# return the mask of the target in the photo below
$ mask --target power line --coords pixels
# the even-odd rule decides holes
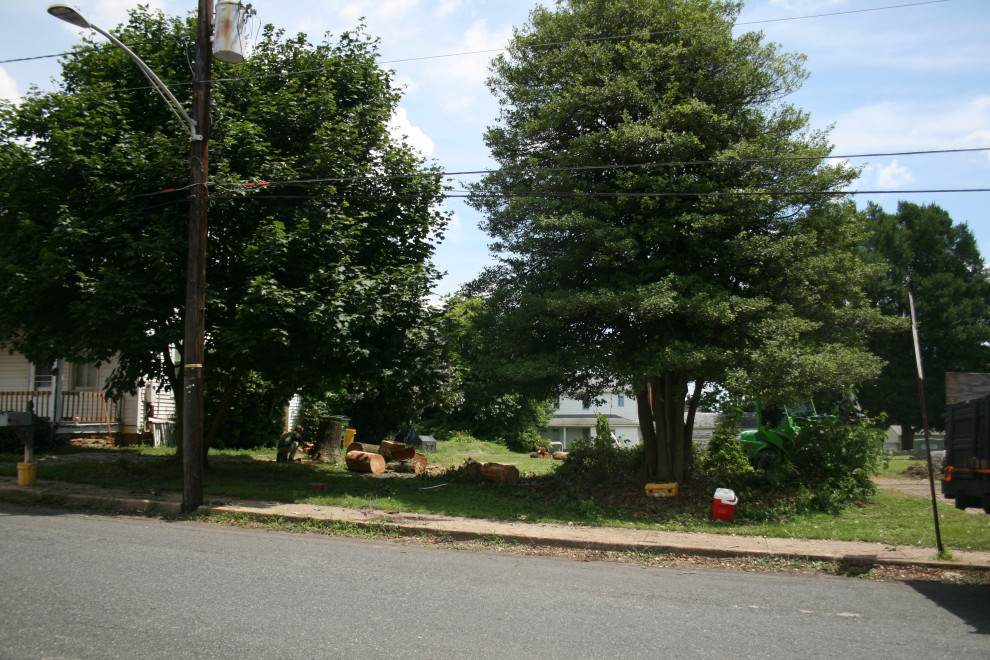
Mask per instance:
[[[856,14],[907,8],[947,2],[951,0],[925,0],[920,2],[869,8],[772,19],[765,19],[735,23],[736,26],[744,26]],[[669,30],[652,31],[600,37],[593,37],[555,42],[547,42],[528,46],[528,48],[550,48],[575,43],[585,43],[647,37],[664,34],[672,34],[709,29],[705,27],[694,27]],[[500,48],[384,60],[376,63],[383,65],[493,53],[505,51],[505,47]],[[244,77],[213,78],[213,83],[234,82],[307,73],[321,72],[327,70],[324,66],[312,69],[304,69]],[[0,64],[11,63],[73,55],[84,51],[98,49],[99,45],[72,51],[46,55],[0,60]],[[101,93],[112,93],[126,91],[136,91],[153,88],[148,86],[101,90]],[[169,83],[173,86],[191,85],[191,82]]]
[[[963,189],[874,190],[830,191],[709,191],[687,192],[617,192],[613,193],[572,191],[566,192],[538,191],[473,195],[469,193],[444,193],[440,196],[446,199],[468,198],[473,196],[484,198],[545,198],[549,199],[570,198],[652,198],[675,197],[788,197],[870,195],[893,194],[901,195],[918,194],[938,194],[990,192],[990,188],[969,188]],[[422,196],[406,195],[368,195],[348,194],[298,195],[264,194],[255,196],[233,195],[212,195],[211,199],[221,199],[243,201],[293,200],[417,200]]]
[[[868,153],[845,155],[764,157],[763,158],[650,162],[626,164],[584,165],[553,167],[532,167],[505,168],[498,170],[478,170],[443,172],[422,172],[371,177],[367,176],[334,177],[275,181],[247,181],[209,182],[208,185],[220,188],[229,187],[242,187],[249,188],[275,186],[302,185],[364,181],[370,182],[383,180],[484,175],[506,172],[513,173],[531,173],[592,171],[657,167],[679,167],[705,165],[729,165],[752,164],[764,162],[777,162],[819,160],[836,160],[904,156],[948,154],[990,151],[989,147],[934,150]],[[186,190],[190,185],[186,185],[150,193],[144,193],[137,196],[150,196]]]

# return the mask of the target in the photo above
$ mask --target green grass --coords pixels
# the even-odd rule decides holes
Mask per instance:
[[[893,478],[900,477],[902,472],[912,466],[926,464],[926,461],[911,458],[907,456],[894,456],[890,458],[887,466],[880,476],[887,478]]]
[[[748,501],[737,505],[735,521],[725,523],[710,520],[711,494],[683,488],[680,497],[658,500],[645,497],[641,485],[587,488],[563,483],[551,473],[560,462],[510,452],[500,445],[473,441],[441,443],[438,453],[427,455],[431,465],[456,466],[468,458],[515,464],[526,477],[519,486],[467,481],[452,473],[441,477],[383,478],[348,471],[341,465],[308,463],[276,464],[273,449],[212,452],[203,483],[208,503],[242,498],[498,519],[736,534],[878,542],[891,546],[935,546],[930,500],[923,498],[881,492],[873,502],[849,508],[839,515],[819,514],[797,516],[784,522],[747,520]],[[127,488],[182,491],[182,469],[171,449],[123,448],[116,459],[100,463],[40,464],[39,478]],[[955,550],[990,550],[990,516],[957,511],[950,505],[941,505],[940,524],[944,545]],[[0,474],[14,475],[20,455],[0,453]],[[327,484],[325,490],[315,491],[308,486],[314,482]],[[157,460],[136,460],[135,455],[156,456]],[[421,487],[445,485],[425,492]]]

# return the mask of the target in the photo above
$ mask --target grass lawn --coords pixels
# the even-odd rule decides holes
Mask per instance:
[[[235,498],[283,501],[484,518],[706,532],[785,537],[872,541],[894,546],[913,545],[935,547],[931,507],[928,499],[881,492],[873,502],[850,507],[839,515],[819,514],[800,516],[790,520],[765,522],[747,519],[747,502],[739,502],[734,522],[711,521],[711,493],[683,488],[678,497],[663,499],[646,498],[642,485],[580,487],[564,483],[553,474],[559,461],[533,458],[487,442],[441,442],[436,454],[428,454],[430,465],[457,466],[469,457],[482,462],[514,463],[525,477],[518,486],[466,481],[453,472],[441,477],[383,478],[347,471],[342,465],[302,462],[285,465],[274,463],[274,449],[212,452],[203,483],[207,502]],[[172,449],[126,448],[115,450],[120,456],[109,461],[59,464],[40,462],[39,478],[139,489],[182,490],[182,473]],[[947,549],[990,550],[990,516],[965,513],[945,505],[940,510],[940,528]],[[0,453],[0,474],[14,475],[20,455]],[[894,460],[884,476],[892,476],[906,468],[908,461]],[[308,486],[314,482],[327,484],[325,490],[315,491]],[[443,488],[420,490],[442,484]]]

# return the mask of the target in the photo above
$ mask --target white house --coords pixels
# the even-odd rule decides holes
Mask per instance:
[[[626,446],[633,446],[641,441],[635,399],[626,395],[614,393],[605,393],[605,403],[599,405],[594,403],[585,407],[580,400],[564,398],[560,400],[551,420],[540,434],[551,442],[560,442],[562,449],[566,451],[572,442],[579,437],[589,437],[594,436],[598,413],[605,416],[620,443]]]
[[[642,442],[639,426],[636,399],[630,396],[613,392],[604,394],[605,403],[586,406],[579,400],[564,398],[560,400],[551,420],[540,435],[552,442],[560,442],[562,449],[566,451],[573,440],[579,437],[590,437],[595,434],[598,414],[604,414],[610,427],[623,447],[631,447]],[[707,446],[720,415],[716,413],[697,412],[695,418],[693,438],[696,445]]]
[[[107,398],[103,390],[106,381],[115,366],[114,362],[100,365],[71,363],[61,360],[51,365],[33,364],[22,355],[0,346],[0,411],[30,411],[53,422],[57,433],[113,435],[119,444],[131,444],[139,442],[145,434],[152,434],[156,444],[168,444],[172,437],[175,406],[173,394],[150,385],[138,389],[135,395],[126,394],[117,398]]]

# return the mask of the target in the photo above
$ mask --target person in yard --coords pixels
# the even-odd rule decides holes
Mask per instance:
[[[277,462],[292,462],[297,450],[301,449],[305,452],[310,453],[314,450],[314,445],[303,440],[302,435],[305,429],[298,424],[293,431],[289,431],[283,434],[279,439],[277,445]]]

